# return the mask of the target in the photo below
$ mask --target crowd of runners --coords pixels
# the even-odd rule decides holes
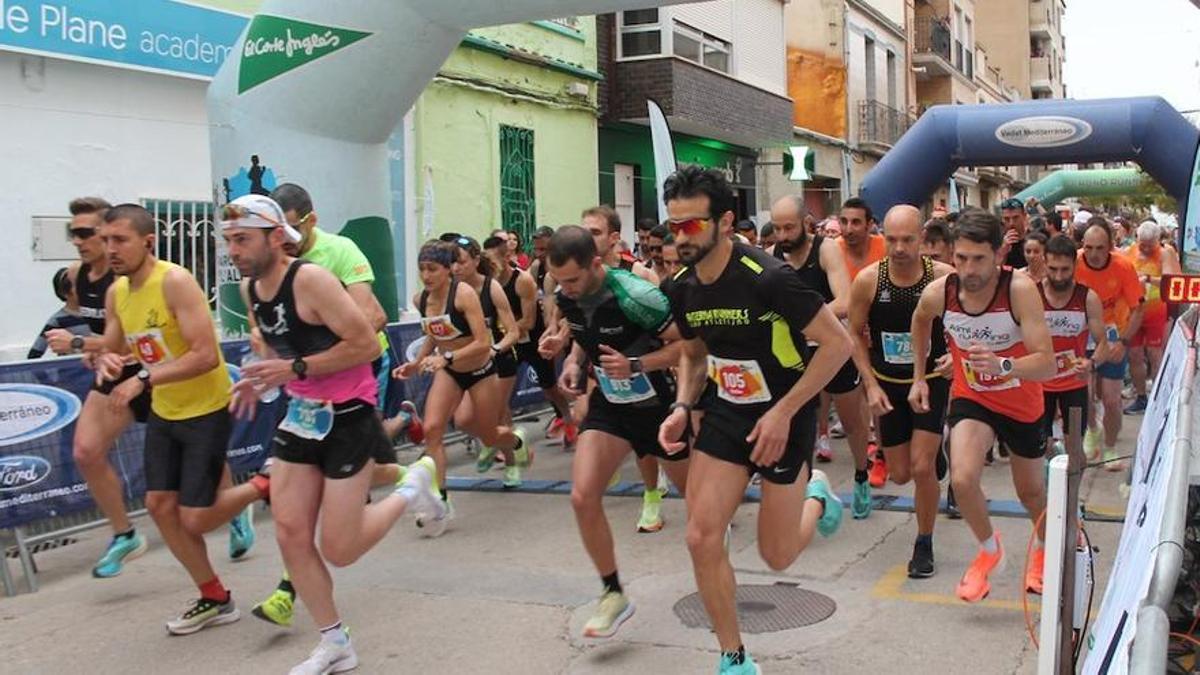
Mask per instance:
[[[661,501],[672,485],[687,501],[684,534],[698,588],[721,650],[719,673],[759,673],[740,635],[727,530],[752,481],[760,487],[756,540],[762,560],[775,571],[789,568],[818,535],[831,538],[843,524],[844,505],[817,464],[835,461],[830,438],[845,435],[854,472],[849,508],[851,519],[870,518],[875,488],[912,483],[917,523],[908,575],[919,580],[937,574],[933,534],[947,481],[947,511],[965,520],[979,546],[956,588],[966,603],[985,599],[1007,549],[992,526],[980,477],[996,455],[1007,457],[1016,493],[1035,528],[1045,507],[1044,462],[1063,447],[1073,410],[1081,416],[1087,453],[1119,472],[1122,416],[1145,411],[1147,379],[1158,367],[1170,321],[1157,281],[1180,266],[1167,234],[1152,220],[1133,226],[1083,211],[1065,222],[1056,211],[1008,199],[997,215],[973,208],[924,220],[918,208],[901,205],[878,217],[860,198],[848,199],[835,217],[818,223],[802,198],[788,196],[772,204],[769,223],[737,222],[735,194],[720,172],[684,166],[664,183],[667,221],[640,220],[634,247],[622,243],[620,217],[606,205],[587,208],[577,224],[535,230],[529,259],[516,235],[498,230],[482,241],[453,232],[422,245],[417,257],[422,289],[410,299],[425,337],[407,359],[390,346],[370,264],[352,240],[321,230],[311,195],[295,184],[236,199],[222,209],[220,235],[241,275],[254,349],[234,383],[224,361],[205,293],[187,270],[156,258],[154,217],[141,206],[85,197],[71,202],[70,234],[81,260],[54,278],[65,304],[34,349],[80,354],[96,378],[76,426],[73,456],[115,534],[91,572],[113,578],[148,545],[127,514],[108,452],[133,421],[145,422],[146,507],[163,540],[200,592],[195,602],[165,625],[175,635],[240,619],[233,597],[215,572],[202,535],[228,524],[230,559],[244,557],[254,544],[255,503],[269,503],[284,568],[280,583],[251,612],[274,625],[291,625],[297,597],[320,629],[319,643],[293,674],[345,672],[357,666],[357,656],[336,604],[329,566],[351,566],[408,513],[425,537],[446,534],[456,514],[447,485],[447,434],[456,430],[478,440],[477,470],[503,465],[505,487],[517,488],[535,453],[508,407],[520,363],[528,363],[555,414],[547,432],[573,447],[571,508],[602,589],[583,636],[611,638],[635,610],[623,586],[603,495],[630,454],[645,483],[638,532],[662,531]],[[234,486],[225,458],[233,417],[251,418],[282,389],[288,398],[265,465],[252,479]],[[384,416],[389,380],[431,376],[423,412],[405,401],[397,417]],[[1022,579],[1028,592],[1042,592],[1043,554],[1038,530]],[[401,467],[393,443],[401,433],[424,448],[420,460]],[[372,500],[368,490],[386,484],[392,493]]]

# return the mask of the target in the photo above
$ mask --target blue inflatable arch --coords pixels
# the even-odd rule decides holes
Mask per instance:
[[[1179,214],[1185,214],[1193,163],[1200,140],[1200,131],[1159,96],[1120,99],[1027,101],[1007,104],[941,105],[929,109],[865,178],[859,195],[880,215],[896,204],[922,205],[961,166],[998,166],[1135,161],[1180,203]]]

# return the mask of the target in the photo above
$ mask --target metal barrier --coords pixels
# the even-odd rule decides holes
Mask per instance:
[[[1170,627],[1167,612],[1176,589],[1183,562],[1187,506],[1192,448],[1192,420],[1196,412],[1195,379],[1200,336],[1197,326],[1198,309],[1192,308],[1178,320],[1191,328],[1191,342],[1179,403],[1180,409],[1188,411],[1179,417],[1177,427],[1178,433],[1165,503],[1165,509],[1155,565],[1146,597],[1138,613],[1138,627],[1132,644],[1130,671],[1136,675],[1159,675],[1166,671]]]

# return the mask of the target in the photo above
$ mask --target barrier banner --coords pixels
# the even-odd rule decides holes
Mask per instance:
[[[1087,637],[1083,674],[1128,672],[1131,642],[1136,632],[1137,612],[1148,591],[1160,539],[1167,491],[1168,472],[1173,462],[1179,410],[1179,393],[1183,385],[1188,347],[1183,327],[1177,324],[1169,340],[1142,422],[1132,469],[1132,484],[1120,541],[1097,619]]]
[[[0,364],[0,529],[15,527],[40,520],[95,508],[85,481],[73,460],[73,440],[77,420],[94,379],[94,372],[85,368],[77,357]],[[241,474],[258,470],[267,456],[274,431],[286,408],[287,397],[283,394],[269,405],[260,402],[254,420],[234,420],[227,456],[232,473]],[[126,503],[141,497],[145,491],[143,464],[144,424],[133,423],[122,435],[108,456],[121,481]],[[394,416],[404,398],[413,401],[421,411],[432,377],[427,375],[405,381],[389,380],[386,413]],[[422,339],[419,323],[390,324],[387,328],[393,347],[390,361],[393,367],[415,355]],[[511,405],[516,410],[540,404],[545,400],[531,368],[520,365]],[[238,365],[248,350],[247,341],[222,342],[222,349],[233,381],[241,375]]]
[[[82,405],[94,381],[94,372],[84,367],[78,357],[0,364],[0,529],[95,508],[85,481],[73,460],[73,437]],[[274,429],[285,409],[285,396],[271,404],[260,404],[255,420],[234,422],[228,453],[231,470],[238,474],[256,470],[265,459]],[[126,503],[141,497],[145,491],[143,463],[144,424],[133,423],[120,437],[108,456],[120,480]],[[233,379],[239,376],[237,365],[246,349],[245,341],[221,344]]]

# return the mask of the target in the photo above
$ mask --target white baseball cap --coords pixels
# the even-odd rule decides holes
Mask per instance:
[[[238,227],[245,228],[271,229],[282,227],[288,240],[293,243],[298,243],[302,238],[301,233],[286,221],[282,208],[271,198],[263,195],[251,194],[237,198],[225,206],[221,223],[223,229]]]
[[[1073,222],[1074,225],[1086,225],[1087,223],[1094,215],[1090,212],[1085,210],[1081,210],[1074,215]]]

